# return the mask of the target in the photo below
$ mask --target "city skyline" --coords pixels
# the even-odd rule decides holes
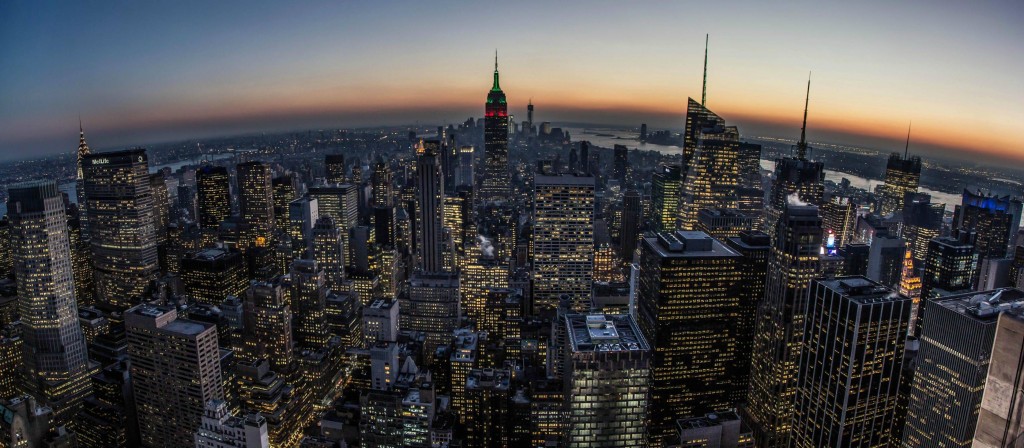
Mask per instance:
[[[922,4],[833,6],[807,4],[773,7],[743,2],[718,10],[661,4],[611,5],[591,11],[570,5],[396,5],[392,7],[328,4],[300,12],[269,5],[205,5],[205,14],[193,14],[196,6],[84,5],[56,3],[32,7],[1,5],[0,54],[15,62],[0,72],[0,85],[8,86],[0,111],[0,160],[66,152],[73,144],[74,122],[81,113],[93,144],[106,148],[222,135],[304,129],[457,122],[480,115],[478,93],[489,81],[489,55],[497,46],[510,113],[521,120],[532,97],[539,120],[682,129],[687,97],[700,97],[704,33],[711,34],[708,73],[708,106],[739,127],[743,136],[793,137],[798,126],[806,72],[813,71],[814,86],[808,139],[892,150],[902,146],[908,120],[915,122],[910,151],[928,157],[987,155],[1004,160],[1024,161],[1024,113],[1014,100],[1024,88],[1012,75],[1024,69],[1024,63],[999,55],[1010,52],[1021,31],[1013,26],[1024,10],[1016,5],[929,8]],[[672,17],[685,17],[697,27],[682,27]],[[487,27],[495,19],[510,26]],[[423,33],[429,22],[443,24]]]

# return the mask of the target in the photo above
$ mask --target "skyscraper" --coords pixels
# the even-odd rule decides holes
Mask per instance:
[[[613,171],[612,178],[617,179],[622,186],[625,186],[628,174],[629,167],[628,152],[627,146],[615,144],[614,148],[613,159]]]
[[[979,265],[979,257],[975,249],[976,234],[969,232],[956,232],[951,236],[932,239],[929,244],[924,267],[924,274],[922,278],[922,296],[925,300],[968,291],[972,289],[974,285]]]
[[[319,203],[317,199],[309,196],[305,196],[295,199],[289,203],[289,235],[291,238],[293,247],[298,250],[300,254],[312,243],[312,232],[313,228],[320,218],[319,209]]]
[[[737,364],[730,375],[735,378],[736,392],[741,394],[737,401],[745,402],[749,393],[754,336],[756,328],[758,308],[765,296],[766,279],[768,271],[768,260],[772,250],[771,239],[768,235],[760,231],[749,231],[723,241],[727,246],[742,256],[740,268],[741,276],[739,298],[739,311],[733,324],[737,342],[736,355]]]
[[[654,230],[659,231],[671,231],[676,229],[681,190],[681,176],[680,167],[676,165],[665,165],[654,174],[652,182],[652,219]]]
[[[312,230],[312,254],[315,261],[324,272],[327,288],[338,290],[343,289],[343,283],[345,276],[345,263],[347,250],[332,216],[325,216],[318,219]]]
[[[1024,332],[1024,317],[1020,308],[1024,303],[1024,291],[1016,289],[1005,289],[1000,295],[1000,300],[1007,301],[1016,300],[1015,306],[1000,314],[996,326],[990,365],[988,371],[977,425],[974,436],[974,447],[983,448],[998,448],[1019,446],[1024,435],[1024,424],[1021,413],[1024,397],[1021,393],[1024,388],[1024,377],[1021,373],[1021,365],[1024,365],[1024,344],[1021,337]]]
[[[939,236],[942,226],[942,220],[944,212],[943,204],[932,204],[930,195],[921,193],[909,194],[904,202],[902,235],[912,253],[915,263],[919,268],[924,266],[930,240]]]
[[[493,76],[493,85],[487,96],[485,107],[484,128],[484,171],[479,197],[482,202],[504,201],[510,192],[511,182],[511,176],[508,157],[508,143],[509,121],[506,97],[499,85],[499,76],[496,54],[495,59],[495,68]]]
[[[405,330],[425,332],[424,353],[433,353],[438,346],[449,343],[453,331],[458,328],[460,312],[459,285],[459,275],[445,272],[437,273],[416,273],[410,278],[407,293],[399,298],[400,328]]]
[[[862,277],[844,277],[831,280],[816,279],[811,281],[798,367],[792,440],[794,448],[892,446],[893,422],[896,412],[906,337],[911,311],[911,299],[896,293],[890,288]]]
[[[248,162],[237,165],[237,173],[239,197],[239,213],[245,228],[243,232],[244,238],[240,245],[244,249],[249,246],[264,247],[269,245],[275,229],[274,200],[271,169],[268,165],[258,162]]]
[[[822,205],[821,210],[823,221],[823,230],[827,233],[831,231],[835,238],[834,244],[838,247],[842,247],[852,241],[857,215],[857,205],[851,198],[835,195]]]
[[[701,128],[697,129],[687,128],[687,143],[693,146],[683,148],[687,158],[684,169],[679,218],[680,227],[684,230],[695,230],[697,226],[697,215],[700,210],[714,208],[736,208],[736,190],[739,184],[738,154],[739,150],[739,133],[735,126],[725,126],[724,120],[702,106],[692,104],[688,109],[687,125]],[[689,117],[692,112],[697,117]]]
[[[981,192],[973,193],[965,189],[963,193],[962,204],[956,208],[953,227],[958,230],[975,232],[977,236],[975,244],[975,250],[981,258],[1005,258],[1010,251],[1015,241],[1022,213],[1022,202],[1016,198],[1005,196],[986,195]]]
[[[83,166],[84,160],[91,152],[84,135],[84,130],[80,120],[80,134],[79,143],[76,155],[76,190],[77,202],[79,209],[79,216],[81,224],[81,233],[83,241],[87,241],[89,239],[87,214],[88,215],[84,184],[84,175]]]
[[[371,179],[372,189],[371,207],[383,208],[392,206],[393,202],[393,181],[392,174],[387,162],[381,160],[375,164]]]
[[[124,309],[140,300],[150,283],[155,277],[159,269],[153,215],[153,201],[148,170],[148,160],[144,149],[139,148],[105,153],[94,153],[86,157],[83,166],[89,223],[98,302]]]
[[[620,248],[620,258],[627,263],[631,263],[634,259],[640,236],[640,230],[643,218],[642,199],[639,191],[634,189],[630,189],[625,192],[623,200],[622,223],[619,246]]]
[[[296,260],[293,264],[290,272],[291,282],[291,302],[294,308],[295,321],[294,326],[296,344],[307,349],[321,350],[326,348],[329,337],[326,309],[327,288],[324,272],[315,260]]]
[[[777,213],[781,211],[790,196],[795,194],[798,200],[811,205],[821,206],[823,202],[824,186],[824,171],[822,163],[808,160],[807,153],[809,148],[806,139],[807,107],[809,103],[809,96],[810,80],[808,80],[808,87],[800,139],[796,147],[797,153],[795,157],[777,159],[773,178],[774,182],[769,203]],[[769,225],[774,225],[775,220],[769,217]]]
[[[866,277],[891,288],[898,288],[903,269],[903,262],[906,251],[906,241],[893,235],[876,235],[873,239],[869,249],[868,267]]]
[[[895,152],[890,155],[887,164],[885,176],[885,183],[881,188],[881,202],[880,215],[887,216],[904,209],[907,193],[916,193],[919,187],[921,172],[921,159],[917,156],[908,156],[905,152],[903,156]],[[909,144],[909,129],[907,143]]]
[[[699,415],[718,409],[730,408],[743,399],[746,385],[737,383],[736,371],[739,337],[735,323],[741,311],[741,255],[702,232],[679,231],[674,233],[664,232],[643,238],[640,260],[640,277],[636,316],[645,339],[652,345],[650,433],[656,444],[664,443],[675,430],[675,420],[681,416]]]
[[[821,248],[821,221],[816,207],[786,204],[778,222],[774,227],[776,233],[769,258],[765,297],[759,307],[754,339],[750,389],[746,411],[760,447],[786,447],[790,443],[789,436],[792,429],[793,400],[808,288],[810,280],[819,274],[819,256]]]
[[[443,244],[443,221],[444,209],[442,176],[440,164],[438,159],[440,155],[440,142],[436,140],[425,140],[417,147],[416,164],[416,177],[417,211],[418,215],[417,224],[417,260],[417,267],[426,272],[440,272],[443,266],[442,262]]]
[[[82,402],[90,392],[88,356],[84,337],[79,322],[74,287],[70,248],[63,201],[56,184],[50,180],[13,185],[9,187],[8,211],[11,224],[11,239],[14,271],[17,279],[18,305],[22,331],[24,390],[53,408],[55,425],[67,425],[81,408]],[[15,371],[5,370],[3,376],[15,375]]]
[[[131,377],[136,399],[138,421],[142,447],[179,447],[194,446],[194,434],[199,427],[206,403],[212,400],[224,400],[224,395],[216,325],[179,318],[174,307],[160,307],[144,304],[125,311],[129,358],[131,362]]]
[[[272,183],[273,187],[274,207],[275,224],[287,228],[287,220],[289,215],[288,204],[297,197],[295,178],[292,174],[286,174],[273,178]]]
[[[565,326],[568,337],[566,341],[567,369],[565,376],[565,397],[568,414],[566,447],[635,447],[644,445],[651,356],[650,348],[632,317],[626,315],[570,314],[560,324]]]
[[[223,167],[206,165],[196,171],[198,222],[201,228],[215,230],[223,220],[231,216],[230,179],[227,169]]]
[[[1024,298],[1019,292],[1007,294],[997,290],[963,294],[931,299],[923,310],[923,319],[926,325],[920,337],[920,343],[901,447],[941,446],[950,447],[970,447],[974,436],[991,356],[999,313]]]
[[[459,148],[459,157],[457,183],[461,186],[462,185],[468,186],[472,188],[476,185],[474,178],[474,168],[475,162],[474,147],[472,146],[464,145]]]
[[[213,306],[220,305],[229,294],[240,298],[248,286],[248,278],[243,258],[240,253],[217,248],[209,248],[191,254],[181,259],[181,277],[186,292],[191,299],[197,302]]]
[[[329,154],[325,156],[325,176],[327,184],[341,184],[346,182],[346,168],[344,154]]]
[[[535,313],[554,310],[563,295],[569,295],[574,310],[583,311],[588,310],[593,273],[595,193],[595,178],[569,175],[553,176],[537,175],[535,179],[533,240],[531,257],[533,261],[533,309]]]

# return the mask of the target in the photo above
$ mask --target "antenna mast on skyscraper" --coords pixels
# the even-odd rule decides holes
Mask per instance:
[[[810,71],[809,73],[807,91],[805,98],[805,108],[803,117],[803,121],[800,140],[797,146],[798,150],[798,160],[805,160],[807,151],[806,134],[806,128],[809,100],[810,78]]]
[[[906,142],[904,160],[908,159],[909,143],[912,121],[908,123],[908,130]]]
[[[706,107],[706,91],[707,73],[708,51],[708,46],[709,34],[706,34],[705,56],[704,61],[704,67],[702,89],[702,98],[701,105]]]

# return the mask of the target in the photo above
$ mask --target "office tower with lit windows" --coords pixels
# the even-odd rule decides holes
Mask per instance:
[[[194,445],[194,434],[200,423],[206,403],[211,400],[223,400],[225,395],[215,325],[179,318],[175,308],[143,304],[130,309],[125,314],[132,386],[134,390],[141,445],[145,447],[182,447]]]
[[[625,186],[627,181],[629,168],[628,148],[626,146],[615,144],[613,151],[613,167],[612,178],[618,180],[621,185]]]
[[[344,154],[329,154],[325,156],[325,179],[328,184],[341,184],[346,182],[346,168]]]
[[[358,225],[359,211],[358,186],[351,184],[333,184],[324,186],[316,186],[309,188],[308,197],[317,199],[318,216],[333,216],[341,234],[348,248],[348,240],[351,229]],[[315,219],[309,225],[315,224]]]
[[[678,440],[673,441],[679,445],[671,445],[691,448],[722,448],[726,447],[743,448],[751,448],[755,446],[752,434],[747,426],[735,411],[709,413],[704,416],[688,418],[678,420]]]
[[[1022,213],[1022,201],[1010,196],[1002,196],[988,195],[981,192],[973,193],[965,189],[963,193],[961,205],[956,208],[953,221],[953,228],[962,231],[969,231],[977,234],[975,249],[981,259],[992,258],[1006,258],[1015,242]]]
[[[789,436],[792,430],[793,400],[804,321],[809,282],[820,274],[821,226],[823,226],[816,206],[785,205],[782,215],[774,228],[776,232],[769,257],[764,299],[759,306],[753,344],[751,367],[751,380],[747,406],[745,410],[760,447],[785,447],[790,443]]]
[[[345,265],[347,252],[339,231],[334,222],[334,218],[330,216],[325,216],[317,219],[311,233],[312,257],[324,272],[326,284],[329,289],[342,289],[345,278]]]
[[[201,228],[213,230],[217,229],[221,222],[231,216],[230,178],[226,167],[206,165],[196,170],[196,194],[198,213],[198,222]]]
[[[930,240],[939,236],[942,226],[944,208],[943,204],[932,204],[930,195],[922,193],[908,194],[904,201],[902,237],[907,240],[908,247],[911,251],[916,264],[920,267],[924,265]]]
[[[509,118],[507,110],[507,101],[504,93],[499,86],[499,76],[496,56],[492,88],[488,93],[485,106],[484,127],[484,159],[483,174],[480,191],[478,197],[481,202],[498,202],[506,200],[511,191],[511,173],[509,164],[508,151]]]
[[[651,349],[633,318],[627,315],[569,314],[560,325],[565,325],[568,336],[566,342],[567,370],[565,374],[565,404],[568,413],[565,447],[630,447],[643,446],[646,439],[646,421],[651,357]]]
[[[459,278],[457,274],[444,272],[436,273],[416,273],[410,278],[406,293],[399,299],[400,326],[402,330],[425,332],[424,353],[433,353],[437,346],[449,343],[452,332],[458,327],[460,313]]]
[[[305,196],[294,200],[289,203],[289,234],[291,238],[293,247],[300,253],[312,245],[312,232],[315,225],[320,220],[319,203],[317,199],[309,196]]]
[[[1022,299],[1020,292],[1008,294],[996,290],[955,295],[927,300],[927,306],[922,309],[925,327],[920,335],[920,347],[917,357],[901,447],[943,446],[948,447],[971,447],[982,401],[993,350],[993,343],[1000,313]]]
[[[975,249],[976,233],[959,231],[948,237],[933,238],[929,243],[922,280],[922,298],[926,300],[949,295],[970,291],[975,284],[979,263],[979,255]]]
[[[471,369],[466,376],[465,394],[467,399],[464,413],[467,417],[467,431],[466,442],[467,446],[493,447],[510,446],[512,417],[511,416],[511,400],[512,388],[510,387],[512,375],[508,369]]]
[[[754,230],[754,219],[734,209],[709,208],[711,209],[702,209],[697,212],[696,230],[703,232],[719,240],[738,236],[743,232]]]
[[[1021,337],[1024,332],[1024,319],[1021,308],[1024,303],[1024,291],[1017,289],[1003,289],[999,299],[1004,302],[1015,301],[1015,306],[1000,314],[996,325],[991,358],[981,402],[981,407],[974,437],[974,447],[994,448],[1019,446],[1024,436],[1024,424],[1021,413],[1024,397],[1021,393],[1024,388],[1024,377],[1021,373],[1021,367],[1024,363],[1024,342]]]
[[[277,226],[287,228],[287,219],[289,215],[289,203],[298,197],[295,176],[291,174],[285,174],[273,178],[272,183],[274,206],[275,223]]]
[[[398,337],[399,325],[399,305],[397,301],[389,299],[377,299],[372,302],[362,310],[362,321],[364,345],[368,347],[377,342],[396,342]]]
[[[443,183],[443,191],[445,196],[454,193],[457,182],[457,172],[456,168],[458,161],[458,154],[459,148],[456,142],[456,136],[454,132],[448,133],[444,128],[439,126],[438,129],[438,139],[442,141],[440,158]]]
[[[857,447],[892,446],[893,423],[897,409],[897,396],[900,385],[907,330],[910,320],[912,301],[886,286],[863,277],[843,277],[831,280],[817,279],[811,281],[798,368],[793,424],[792,446],[798,448],[812,448],[828,446]]]
[[[88,226],[88,215],[84,184],[84,173],[83,166],[84,160],[91,152],[84,135],[84,130],[80,122],[80,130],[79,143],[76,154],[76,202],[79,208],[79,217],[81,221],[81,232],[83,241],[88,241],[89,237]]]
[[[496,288],[507,288],[509,284],[509,268],[507,263],[486,254],[480,253],[476,259],[468,263],[460,272],[460,295],[461,303],[460,308],[465,316],[471,321],[476,323],[476,328],[482,330],[482,325],[487,308],[487,298],[490,290]]]
[[[328,291],[324,271],[315,260],[295,260],[292,265],[290,273],[290,298],[295,318],[294,322],[295,342],[298,346],[316,350],[321,350],[326,348],[329,337],[326,309],[326,299]]]
[[[765,233],[758,231],[740,232],[738,237],[727,238],[721,242],[742,256],[739,269],[741,274],[739,312],[733,324],[736,335],[736,356],[737,364],[731,375],[735,380],[737,391],[742,393],[737,401],[745,401],[749,393],[751,364],[753,353],[753,343],[759,304],[764,300],[769,257],[771,253],[771,238]]]
[[[200,426],[195,435],[195,448],[270,448],[266,419],[258,414],[252,414],[242,417],[232,415],[227,402],[220,400],[210,400],[205,407]]]
[[[238,356],[241,360],[253,363],[263,359],[269,361],[272,370],[280,374],[286,374],[292,371],[293,350],[294,346],[293,334],[293,314],[288,302],[286,288],[277,280],[269,282],[252,282],[246,292],[243,304],[243,322],[242,349]]]
[[[439,272],[443,270],[442,257],[444,248],[443,235],[444,202],[442,176],[440,169],[439,158],[441,149],[439,140],[425,140],[417,147],[416,166],[417,238],[417,268],[425,272],[432,273]]]
[[[461,269],[471,260],[467,259],[467,252],[474,252],[473,246],[477,245],[475,228],[473,224],[473,210],[472,190],[467,186],[461,185],[456,187],[456,191],[444,197],[444,209],[443,226],[448,232],[449,253],[444,254],[453,259],[448,263]]]
[[[922,164],[920,157],[905,155],[894,152],[889,156],[886,168],[885,182],[881,188],[881,206],[879,211],[882,216],[887,216],[904,209],[907,194],[917,193],[920,182]]]
[[[134,393],[129,370],[130,364],[127,359],[122,359],[106,367],[91,377],[93,393],[84,403],[83,410],[79,415],[75,425],[79,446],[83,448],[124,448],[140,446]]]
[[[625,192],[623,200],[622,221],[619,244],[620,250],[620,256],[626,263],[630,263],[634,260],[636,251],[639,245],[640,231],[643,221],[642,197],[639,191],[634,189],[630,189]]]
[[[679,218],[680,228],[684,230],[696,230],[699,210],[714,208],[736,208],[736,191],[739,185],[739,176],[738,155],[740,143],[738,129],[734,126],[724,126],[724,121],[702,106],[698,118],[687,118],[688,125],[703,120],[708,120],[702,128],[694,131],[693,148],[683,148],[688,157],[683,178]]]
[[[639,291],[637,295],[637,320],[646,340],[652,345],[650,433],[655,440],[667,441],[675,429],[675,420],[681,416],[699,415],[718,409],[726,409],[743,400],[746,387],[737,377],[739,335],[735,324],[740,315],[741,303],[751,301],[741,297],[742,256],[703,232],[679,231],[674,233],[663,232],[643,238],[641,245]]]
[[[161,246],[166,245],[168,239],[167,230],[170,221],[169,216],[170,205],[169,195],[169,191],[167,187],[167,178],[163,172],[150,173],[151,192],[153,200],[153,223],[155,236],[157,244]]]
[[[593,177],[567,175],[553,176],[537,175],[535,179],[533,240],[531,245],[533,265],[533,303],[531,309],[538,313],[554,310],[563,295],[569,295],[574,310],[583,311],[589,310],[592,285],[594,246],[595,182]]]
[[[448,366],[444,366],[449,371],[451,406],[458,415],[459,421],[464,425],[471,416],[465,410],[467,404],[467,397],[465,393],[469,372],[473,369],[481,366],[481,350],[486,343],[487,333],[477,332],[467,328],[459,328],[449,338]]]
[[[218,248],[209,248],[191,254],[181,259],[181,278],[188,296],[196,302],[215,306],[220,304],[227,296],[232,295],[238,297],[242,296],[248,286],[248,277],[243,258],[240,253]]]
[[[820,207],[820,211],[822,215],[823,223],[823,229],[826,235],[830,232],[835,236],[835,243],[836,247],[842,247],[852,241],[857,215],[857,204],[850,198],[837,195],[834,195]]]
[[[738,148],[737,164],[739,173],[739,185],[741,188],[754,189],[762,189],[762,184],[761,167],[760,167],[762,148],[760,144],[741,142]]]
[[[89,363],[85,339],[79,324],[65,211],[62,196],[54,181],[38,181],[13,185],[8,188],[8,208],[14,273],[17,279],[18,313],[21,320],[23,354],[22,359],[23,389],[53,409],[55,425],[67,425],[81,409],[82,401],[90,394]],[[3,376],[13,376],[17,374],[12,370],[5,370]]]
[[[869,248],[868,264],[866,277],[891,288],[898,288],[903,269],[903,262],[907,246],[905,240],[892,235],[876,235]]]
[[[242,246],[243,250],[248,246],[267,247],[273,235],[275,227],[274,200],[271,169],[269,165],[259,162],[249,162],[236,165],[239,197],[239,214],[244,225]]]
[[[81,212],[81,208],[77,208],[70,204],[67,208],[67,222],[71,252],[75,289],[76,302],[81,306],[92,306],[95,302],[95,281],[91,258],[90,245],[84,232],[88,226]],[[6,258],[6,260],[0,259],[0,264],[7,265],[0,269],[7,273],[13,274],[12,256],[10,244],[10,226],[6,225],[9,221],[5,219],[0,224],[0,237],[3,241],[0,245],[7,245],[6,250],[0,249],[7,255],[0,254],[0,258]]]
[[[705,129],[725,125],[724,120],[706,108],[701,102],[698,102],[692,98],[688,98],[685,126],[683,134],[684,140],[683,157],[681,161],[681,165],[686,172],[698,149],[700,136],[698,135]]]
[[[459,148],[458,174],[456,181],[458,185],[462,185],[469,186],[472,190],[475,186],[475,172],[474,168],[475,164],[475,150],[474,146],[464,145]]]
[[[773,177],[773,185],[769,201],[769,205],[776,213],[780,213],[786,204],[791,198],[810,205],[822,206],[824,193],[824,170],[823,163],[809,160],[808,155],[809,146],[806,140],[806,134],[807,112],[809,101],[810,80],[808,80],[808,88],[800,139],[796,146],[797,153],[795,157],[777,159]],[[774,225],[776,221],[770,216],[768,222],[769,226]]]
[[[393,177],[389,166],[386,161],[381,160],[375,163],[371,179],[372,191],[371,206],[382,208],[391,207],[393,203]]]
[[[654,174],[652,182],[652,222],[655,231],[675,231],[678,215],[678,209],[681,196],[681,176],[680,167],[676,165],[665,165]]]
[[[122,151],[90,154],[86,159],[83,168],[90,223],[89,227],[98,302],[125,309],[140,299],[159,271],[158,256],[153,218],[153,201],[148,170],[148,160],[144,149],[139,148]]]
[[[913,301],[909,334],[916,334],[916,325],[920,307],[922,282],[909,248],[904,253],[902,272],[899,285],[897,291],[901,294],[909,298]]]

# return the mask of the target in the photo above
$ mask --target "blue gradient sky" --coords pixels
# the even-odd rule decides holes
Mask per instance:
[[[1024,2],[807,2],[778,5],[773,2],[312,2],[40,2],[0,1],[0,158],[9,159],[75,149],[78,113],[82,114],[92,146],[101,148],[243,132],[391,124],[456,122],[481,115],[495,48],[500,51],[502,82],[514,114],[524,118],[526,100],[533,97],[539,120],[681,127],[686,96],[699,97],[704,33],[712,34],[707,105],[749,135],[797,137],[807,73],[813,70],[809,138],[883,148],[901,148],[908,120],[915,122],[912,150],[925,154],[988,154],[1024,162]]]

